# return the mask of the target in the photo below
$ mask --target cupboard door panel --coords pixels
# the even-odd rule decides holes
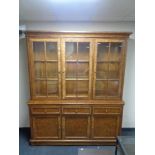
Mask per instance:
[[[41,80],[37,80],[35,83],[35,95],[39,97],[47,96],[46,83],[47,82],[42,80],[41,82]]]
[[[63,138],[66,139],[88,139],[90,134],[90,117],[87,115],[65,115],[67,116],[63,116]]]
[[[97,45],[97,62],[102,61],[103,62],[104,61],[108,61],[109,46],[109,43],[107,42],[98,42]]]
[[[38,42],[40,41],[34,41],[33,44],[33,50],[34,56],[34,60],[45,60],[45,51],[44,48],[45,50],[44,42],[42,41]]]
[[[58,43],[56,42],[46,42],[46,60],[58,60]]]
[[[105,115],[94,115],[92,121],[92,134],[94,139],[97,139],[109,137],[110,139],[110,137],[113,138],[117,136],[118,130],[117,132],[118,128],[118,117],[116,116],[109,115],[111,116]]]
[[[45,78],[46,77],[45,68],[45,63],[43,62],[36,62],[34,63],[35,73],[35,77],[38,78]]]
[[[53,80],[51,81],[47,81],[47,95],[50,97],[58,97],[59,91],[58,85],[58,81],[56,79],[55,81]]]
[[[90,47],[90,43],[88,42],[79,42],[78,45],[78,53],[77,58],[80,62],[80,60],[89,61]]]
[[[47,78],[57,78],[58,80],[58,63],[56,62],[50,62],[46,63],[46,74]]]
[[[109,60],[110,61],[120,61],[121,60],[121,56],[122,52],[121,53],[122,49],[122,43],[112,42],[110,47]]]
[[[33,138],[40,139],[59,139],[61,134],[60,127],[60,116],[55,115],[51,115],[46,117],[44,116],[36,116],[32,118],[33,122]]]

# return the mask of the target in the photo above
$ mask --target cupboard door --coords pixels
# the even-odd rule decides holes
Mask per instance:
[[[118,132],[119,124],[119,117],[115,115],[110,115],[106,114],[108,115],[93,115],[92,122],[92,138],[95,139],[113,138],[117,138],[115,137],[117,136],[119,131]]]
[[[123,73],[122,75],[123,71],[122,65],[123,67],[124,58],[123,40],[112,40],[96,39],[95,47],[94,60],[94,69],[93,80],[94,78],[93,85],[93,98],[95,99],[116,98],[120,98],[121,96],[121,89],[122,82],[121,84]]]
[[[78,114],[80,115],[69,114],[71,115],[64,115],[62,121],[62,129],[63,127],[62,131],[63,139],[89,139],[90,133],[90,116],[88,115],[84,115]]]
[[[34,98],[46,97],[47,98],[60,98],[61,91],[61,87],[60,85],[61,81],[60,68],[60,40],[58,39],[47,39],[41,38],[43,39],[32,39],[30,40],[31,44],[31,67],[33,83],[32,89],[33,97]]]
[[[91,85],[92,61],[92,40],[88,39],[75,38],[73,39],[63,39],[62,49],[63,65],[63,98],[90,98],[91,89]]]
[[[60,116],[56,115],[52,115],[44,116],[38,115],[40,116],[33,116],[32,119],[32,126],[33,124],[32,131],[32,138],[37,139],[60,139],[61,137],[61,127]]]

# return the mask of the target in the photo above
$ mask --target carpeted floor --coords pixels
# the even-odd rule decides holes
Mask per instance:
[[[33,146],[29,145],[30,132],[29,128],[20,128],[19,133],[19,155],[102,155],[114,155],[115,147],[113,146]],[[122,135],[126,136],[135,135],[135,133],[134,129],[123,129],[122,131]],[[119,153],[117,154],[119,155]]]

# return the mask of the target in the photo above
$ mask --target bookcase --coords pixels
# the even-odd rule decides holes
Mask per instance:
[[[29,71],[30,91],[31,97],[28,103],[30,120],[31,134],[30,142],[34,145],[101,145],[106,144],[111,145],[116,142],[116,136],[120,134],[122,121],[123,108],[124,102],[122,98],[124,78],[127,41],[130,34],[126,32],[118,33],[86,33],[42,32],[26,32],[27,44]]]

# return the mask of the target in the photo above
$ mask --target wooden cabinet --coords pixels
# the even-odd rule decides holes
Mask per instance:
[[[116,140],[116,136],[120,134],[123,109],[123,103],[122,98],[125,64],[125,59],[127,43],[127,40],[130,33],[62,33],[40,32],[27,32],[27,36],[30,88],[31,98],[29,102],[31,133],[31,143],[38,145],[87,145],[114,144]]]

